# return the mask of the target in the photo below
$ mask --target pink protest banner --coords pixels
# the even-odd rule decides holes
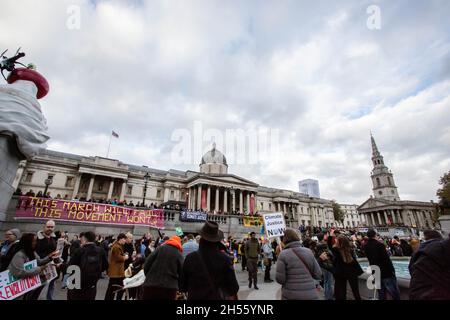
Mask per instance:
[[[122,225],[128,225],[147,226],[160,229],[164,229],[164,211],[161,209],[138,209],[98,203],[72,201],[52,199],[21,196],[17,205],[15,219],[48,219],[84,223]]]

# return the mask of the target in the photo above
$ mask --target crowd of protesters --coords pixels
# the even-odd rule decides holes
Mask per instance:
[[[127,299],[237,299],[239,287],[235,272],[239,262],[248,273],[248,287],[259,291],[258,280],[259,269],[264,272],[264,283],[271,283],[271,266],[275,265],[275,281],[281,285],[281,299],[347,299],[347,282],[355,300],[361,299],[358,279],[364,272],[357,259],[365,256],[371,265],[379,266],[381,273],[381,287],[378,291],[378,299],[400,299],[400,292],[391,256],[411,256],[409,267],[411,278],[409,293],[410,299],[435,299],[450,298],[450,239],[443,239],[439,232],[432,230],[424,231],[422,240],[381,237],[373,228],[364,233],[353,230],[326,229],[322,228],[286,229],[283,237],[269,240],[252,232],[244,239],[225,238],[217,223],[207,221],[196,237],[191,234],[170,237],[160,232],[156,238],[149,233],[138,239],[130,233],[121,233],[115,237],[95,235],[91,230],[69,238],[68,232],[56,231],[55,221],[50,220],[36,233],[23,233],[18,229],[8,230],[0,249],[0,271],[8,270],[16,279],[41,274],[45,266],[52,262],[58,270],[58,277],[63,276],[62,286],[67,292],[67,300],[94,300],[97,294],[97,281],[108,276],[108,285],[104,300],[123,299],[124,279],[135,276],[142,271],[145,278],[142,285],[127,292]],[[54,300],[55,278],[42,286],[19,297],[26,300],[37,300],[46,286],[46,300]],[[81,273],[81,287],[71,287],[67,270],[72,265],[79,266]],[[37,267],[25,270],[24,263],[37,259]]]

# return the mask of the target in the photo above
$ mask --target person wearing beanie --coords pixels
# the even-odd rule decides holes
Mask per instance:
[[[182,254],[183,250],[180,237],[176,236],[172,236],[161,245],[157,247],[153,253],[146,259],[144,266],[144,271],[146,278],[143,285],[142,300],[175,300],[179,289],[181,287],[182,275],[183,258]]]
[[[0,250],[0,272],[7,270],[8,267],[14,255],[20,250],[19,246],[19,242],[21,237],[21,233],[20,230],[15,228],[10,230],[6,231],[5,236],[5,241]]]

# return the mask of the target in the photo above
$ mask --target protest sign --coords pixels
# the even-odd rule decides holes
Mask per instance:
[[[176,235],[180,237],[183,236],[184,233],[181,227],[176,227],[175,229]]]
[[[263,224],[262,217],[248,216],[243,216],[243,223],[245,227],[252,227],[259,226]]]
[[[15,219],[48,219],[81,223],[109,224],[116,225],[134,225],[154,227],[160,229],[164,228],[164,212],[162,209],[144,210],[107,204],[62,200],[21,196],[16,207]]]
[[[49,263],[42,271],[43,274],[45,278],[46,283],[47,283],[54,279],[58,276],[55,264],[53,263]]]
[[[283,213],[279,212],[275,212],[277,213],[269,213],[263,214],[263,219],[267,237],[270,238],[283,236],[286,228],[286,226]]]
[[[185,222],[205,222],[207,219],[207,214],[203,212],[199,211],[182,211],[180,214],[180,221]]]
[[[34,290],[42,285],[39,275],[37,275],[20,279],[16,279],[8,270],[0,273],[0,300],[12,300],[17,298],[30,291]],[[37,267],[37,260],[33,260],[24,264],[24,268],[27,270]]]

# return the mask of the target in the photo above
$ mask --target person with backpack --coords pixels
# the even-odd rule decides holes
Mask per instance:
[[[223,238],[223,233],[219,228],[217,223],[213,222],[207,221],[199,232],[201,236],[199,245],[199,249],[187,255],[183,267],[183,273],[181,290],[187,293],[187,300],[237,300],[237,295],[239,288],[233,266],[233,260],[227,253],[222,251],[223,247],[221,241]]]
[[[70,261],[69,265],[75,265],[80,268],[81,282],[81,289],[69,289],[67,293],[67,300],[95,300],[97,289],[97,282],[101,277],[102,272],[106,270],[108,266],[108,262],[104,250],[95,244],[95,234],[90,231],[84,233],[81,239],[81,248],[76,251]]]

